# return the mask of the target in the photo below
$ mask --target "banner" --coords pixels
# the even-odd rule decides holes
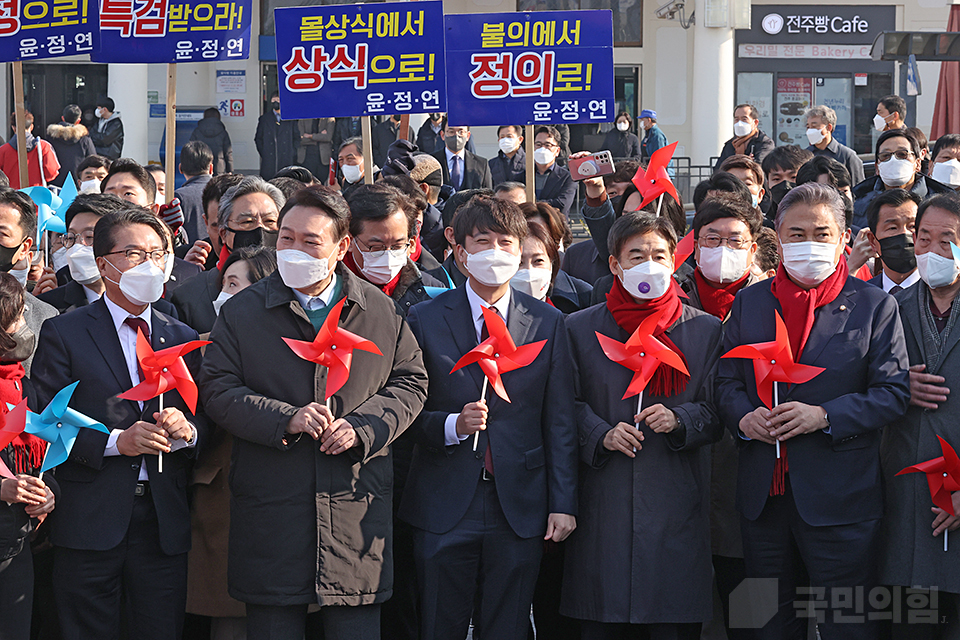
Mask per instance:
[[[442,0],[429,0],[413,3],[408,2],[275,8],[277,60],[283,118],[348,117],[383,114],[440,112],[446,110],[446,102]]]
[[[101,40],[100,51],[91,56],[95,62],[127,63],[173,63],[247,59],[249,55],[252,14],[252,0],[102,0],[100,18]]]
[[[613,37],[612,14],[607,10],[549,11],[485,14],[446,15],[445,20],[447,51],[447,82],[451,124],[472,126],[514,124],[609,122],[616,116],[613,71]]]
[[[0,0],[0,61],[6,62],[41,59],[92,53],[99,47],[100,37],[98,30],[98,0]]]

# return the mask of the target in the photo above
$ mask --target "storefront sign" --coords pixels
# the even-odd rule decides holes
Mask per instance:
[[[892,5],[867,6],[862,5],[762,5],[754,3],[752,7],[752,20],[750,30],[737,30],[737,44],[751,43],[766,44],[821,44],[835,47],[856,44],[870,45],[879,31],[895,29],[896,8]]]
[[[849,19],[840,16],[827,14],[805,15],[789,14],[785,16],[778,13],[768,13],[762,18],[761,23],[763,30],[770,35],[777,35],[786,29],[786,33],[791,34],[809,33],[813,32],[823,34],[829,33],[846,34],[860,33],[865,34],[869,33],[869,22],[857,14]]]
[[[740,44],[738,48],[738,57],[743,58],[801,59],[843,59],[847,60],[860,59],[871,59],[871,45],[813,44],[795,44],[783,45],[769,44],[765,45],[757,44]]]

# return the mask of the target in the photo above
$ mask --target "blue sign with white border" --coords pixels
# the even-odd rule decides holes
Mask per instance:
[[[92,53],[99,47],[98,14],[98,0],[0,0],[0,61],[26,61]]]

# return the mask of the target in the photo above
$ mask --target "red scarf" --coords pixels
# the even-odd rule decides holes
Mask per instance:
[[[9,444],[11,451],[12,471],[16,474],[27,474],[40,469],[46,449],[47,443],[39,438],[26,433],[22,433]],[[22,384],[25,372],[21,362],[0,364],[0,410],[0,420],[4,421],[7,413],[7,403],[14,405],[19,404],[23,398],[23,389]]]
[[[419,234],[415,236],[415,249],[409,257],[413,262],[417,262],[419,260],[422,253],[422,247],[420,238]]]
[[[815,320],[815,310],[832,302],[842,290],[849,275],[849,271],[846,260],[840,259],[834,273],[814,288],[805,290],[791,280],[782,264],[779,267],[776,275],[771,281],[771,291],[779,302],[795,362],[799,361]],[[781,457],[777,459],[769,495],[783,495],[785,491],[785,476],[788,471],[788,464],[785,445],[781,443]]]
[[[674,324],[682,315],[682,304],[678,295],[679,287],[675,280],[671,279],[671,286],[666,293],[658,298],[640,303],[627,292],[619,278],[614,277],[612,290],[606,296],[608,309],[619,327],[632,335],[646,317],[655,312],[665,310],[657,325],[654,336],[670,349],[678,354],[686,366],[686,358],[666,334],[666,330]],[[652,376],[648,388],[649,393],[656,396],[671,396],[682,392],[690,378],[678,370],[660,363]]]
[[[216,266],[217,270],[222,273],[224,265],[227,259],[231,255],[231,251],[225,245],[222,245],[217,265]]]
[[[712,286],[702,275],[698,268],[694,272],[697,290],[703,310],[723,321],[729,313],[737,293],[744,285],[749,276],[749,272],[735,282],[717,287]]]
[[[399,282],[402,272],[402,270],[390,281],[382,285],[370,282],[363,274],[352,258],[352,253],[348,250],[345,256],[343,262],[354,274],[377,287],[386,295],[391,297]]]

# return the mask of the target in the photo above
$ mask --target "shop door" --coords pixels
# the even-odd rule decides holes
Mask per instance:
[[[64,107],[69,104],[77,104],[82,109],[82,121],[89,128],[95,124],[94,110],[98,99],[107,94],[107,65],[97,64],[72,64],[59,62],[55,64],[47,63],[23,63],[24,89],[26,108],[34,114],[35,122],[35,132],[42,135],[48,125],[59,121]],[[12,113],[14,109],[11,73],[11,87],[8,113]]]

